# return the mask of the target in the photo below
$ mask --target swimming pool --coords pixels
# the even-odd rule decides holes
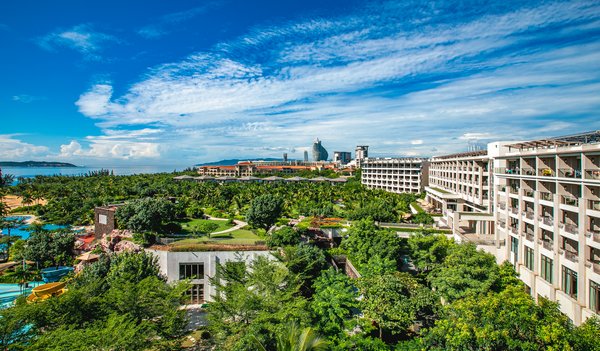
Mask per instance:
[[[26,224],[24,225],[10,230],[10,236],[18,236],[24,239],[28,239],[30,234],[26,229],[30,225]],[[50,224],[46,224],[42,227],[47,230],[53,230],[62,228],[66,228],[67,226],[62,225]],[[32,216],[11,216],[5,218],[9,220],[20,219],[28,220]],[[1,233],[5,235],[9,232],[5,229],[3,229]]]
[[[10,307],[15,299],[21,295],[26,295],[30,294],[33,287],[44,284],[44,282],[29,282],[27,288],[23,287],[22,289],[18,284],[0,284],[0,308],[5,308]]]

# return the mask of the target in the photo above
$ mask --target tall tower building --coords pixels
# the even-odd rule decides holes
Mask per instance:
[[[306,150],[304,151],[304,155],[303,159],[304,157],[304,162],[308,162],[309,161],[308,156],[308,151]]]
[[[320,161],[326,161],[328,157],[328,153],[326,149],[321,145],[321,141],[317,138],[316,138],[313,144],[312,149],[313,157],[313,161],[317,162]]]
[[[369,146],[363,145],[357,145],[355,151],[355,159],[357,167],[361,167],[360,166],[362,162],[365,158],[368,158],[368,150]]]

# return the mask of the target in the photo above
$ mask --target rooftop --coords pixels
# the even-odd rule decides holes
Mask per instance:
[[[600,130],[593,131],[551,138],[522,142],[508,145],[509,149],[517,149],[521,150],[525,149],[552,148],[563,146],[573,146],[587,144],[600,143]]]

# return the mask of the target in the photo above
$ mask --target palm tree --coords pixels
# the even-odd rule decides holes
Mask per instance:
[[[321,337],[310,327],[300,330],[295,322],[288,325],[286,330],[277,337],[276,351],[312,351],[325,350],[328,345],[327,341]],[[252,338],[257,348],[263,351],[267,351],[266,347],[252,334]]]

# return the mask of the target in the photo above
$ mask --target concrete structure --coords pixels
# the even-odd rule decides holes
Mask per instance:
[[[355,163],[356,167],[360,168],[361,166],[362,161],[368,157],[368,150],[369,146],[365,145],[357,145],[355,151]]]
[[[303,153],[303,158],[304,162],[308,162],[309,161],[308,152],[306,149]]]
[[[328,153],[326,149],[322,146],[321,141],[317,138],[316,138],[312,146],[312,150],[313,160],[315,162],[322,161],[326,161],[328,158]]]
[[[189,300],[189,304],[198,304],[212,301],[212,297],[217,293],[208,278],[216,275],[218,264],[225,264],[229,262],[242,262],[247,265],[260,256],[271,256],[270,251],[265,250],[247,251],[209,251],[177,252],[165,250],[161,250],[160,247],[152,247],[146,251],[157,257],[161,274],[167,277],[167,282],[174,282],[185,279],[190,279],[192,286],[188,292]]]
[[[427,159],[421,158],[365,158],[362,162],[361,170],[362,168],[361,183],[371,189],[382,189],[390,192],[399,193],[409,192],[410,193],[419,193],[423,190],[428,178],[428,163]]]
[[[352,159],[351,152],[338,151],[334,151],[333,161],[342,165],[348,164]]]
[[[573,136],[511,144],[494,159],[495,209],[498,233],[508,241],[502,252],[515,267],[534,297],[543,296],[560,303],[560,309],[577,325],[600,310],[600,131]]]
[[[111,233],[117,226],[115,215],[117,208],[122,204],[115,204],[99,207],[94,208],[94,235],[96,239],[100,239],[103,235]]]
[[[461,240],[478,240],[479,242],[493,240],[495,231],[494,217],[491,211],[491,180],[490,171],[492,163],[487,150],[433,157],[430,161],[429,170],[429,186],[425,186],[426,194],[426,201],[434,207],[429,212],[440,213],[444,215],[441,219],[442,225],[446,225],[451,228],[456,239]]]
[[[480,247],[494,254],[499,262],[506,260],[512,263],[534,298],[544,297],[559,302],[561,309],[577,326],[592,315],[600,313],[600,131],[575,135],[516,143],[497,142],[488,144],[487,151],[437,157],[432,160],[429,185],[426,189],[428,202],[443,215],[458,240],[474,241]],[[469,232],[461,232],[463,220],[479,224],[468,227]],[[495,229],[482,224],[494,223]]]

